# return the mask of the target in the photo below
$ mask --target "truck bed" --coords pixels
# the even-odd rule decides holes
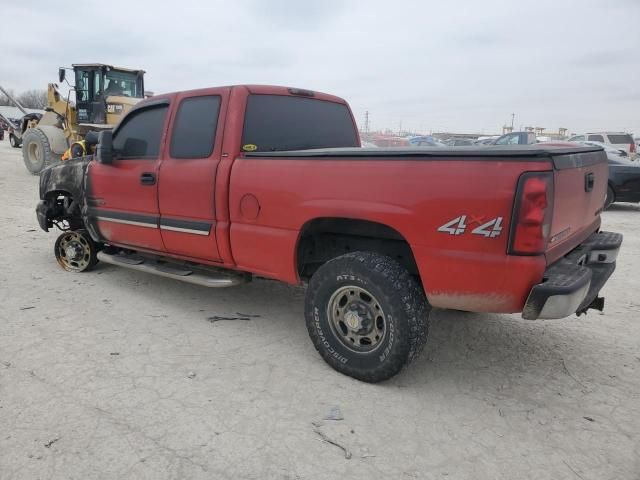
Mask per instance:
[[[232,205],[240,203],[242,196],[249,192],[262,200],[260,218],[249,222],[238,212],[231,210],[231,241],[237,263],[270,276],[283,269],[282,260],[295,245],[305,219],[320,215],[347,218],[362,218],[390,226],[402,234],[411,245],[431,305],[464,310],[512,312],[522,308],[530,285],[539,281],[545,268],[570,251],[599,227],[599,215],[606,191],[607,173],[606,155],[599,147],[561,147],[536,144],[507,147],[401,148],[334,148],[310,150],[242,153],[233,164],[230,196]],[[531,256],[507,255],[516,186],[524,171],[553,171],[556,188],[549,245],[545,255]],[[502,230],[494,239],[469,233],[480,224],[500,218]],[[442,233],[446,224],[465,215],[467,227],[463,235]],[[596,180],[593,192],[585,192],[585,174],[594,171]],[[272,255],[256,255],[255,245],[259,240]],[[287,264],[291,280],[295,282],[294,262]],[[512,297],[514,291],[524,292]]]

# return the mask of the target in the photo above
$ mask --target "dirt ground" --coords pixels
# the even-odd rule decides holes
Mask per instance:
[[[26,173],[19,150],[10,149],[7,139],[0,143],[0,474],[2,480],[45,479],[373,479],[640,479],[640,244],[640,206],[620,204],[604,214],[603,227],[626,234],[616,273],[603,291],[607,299],[606,313],[554,321],[527,322],[514,315],[487,315],[434,311],[429,341],[423,355],[396,378],[379,385],[368,385],[338,374],[324,363],[309,341],[303,320],[303,290],[262,279],[234,289],[212,290],[106,265],[86,274],[69,274],[58,267],[52,252],[57,233],[40,231],[35,216],[38,178]],[[344,446],[352,457],[347,459],[344,451],[324,438]],[[211,320],[215,317],[245,317],[235,320]]]

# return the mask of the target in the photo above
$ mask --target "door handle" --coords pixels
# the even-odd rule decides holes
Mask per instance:
[[[156,177],[154,173],[146,172],[145,172],[141,174],[140,179],[140,183],[143,185],[154,185],[156,182]]]

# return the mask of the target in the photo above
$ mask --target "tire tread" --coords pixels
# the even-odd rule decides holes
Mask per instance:
[[[328,364],[345,374],[364,381],[373,383],[385,380],[393,376],[418,357],[426,344],[428,333],[430,307],[420,285],[398,262],[387,256],[372,252],[353,252],[332,259],[320,267],[310,282],[308,287],[305,314],[309,333],[316,349]],[[397,340],[408,342],[408,349],[403,349],[406,353],[399,355],[391,354],[384,365],[370,372],[366,372],[338,363],[322,345],[314,325],[312,300],[325,281],[331,281],[331,277],[349,264],[359,265],[368,271],[377,273],[383,277],[384,288],[390,287],[392,291],[386,294],[392,298],[399,298],[408,324],[408,335],[403,339]]]

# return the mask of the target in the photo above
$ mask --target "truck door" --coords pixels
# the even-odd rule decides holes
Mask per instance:
[[[221,149],[224,120],[229,89],[208,89],[203,91],[180,94],[176,99],[176,113],[173,117],[159,173],[159,190],[160,232],[167,251],[175,254],[214,261],[220,260],[216,236],[215,193],[216,174],[221,157]]]
[[[165,251],[159,228],[158,191],[158,176],[159,154],[167,121],[168,99],[159,99],[146,104],[131,111],[116,129],[113,135],[114,161],[110,164],[102,164],[90,161],[86,196],[91,224],[96,227],[103,238],[112,243],[158,251]]]

